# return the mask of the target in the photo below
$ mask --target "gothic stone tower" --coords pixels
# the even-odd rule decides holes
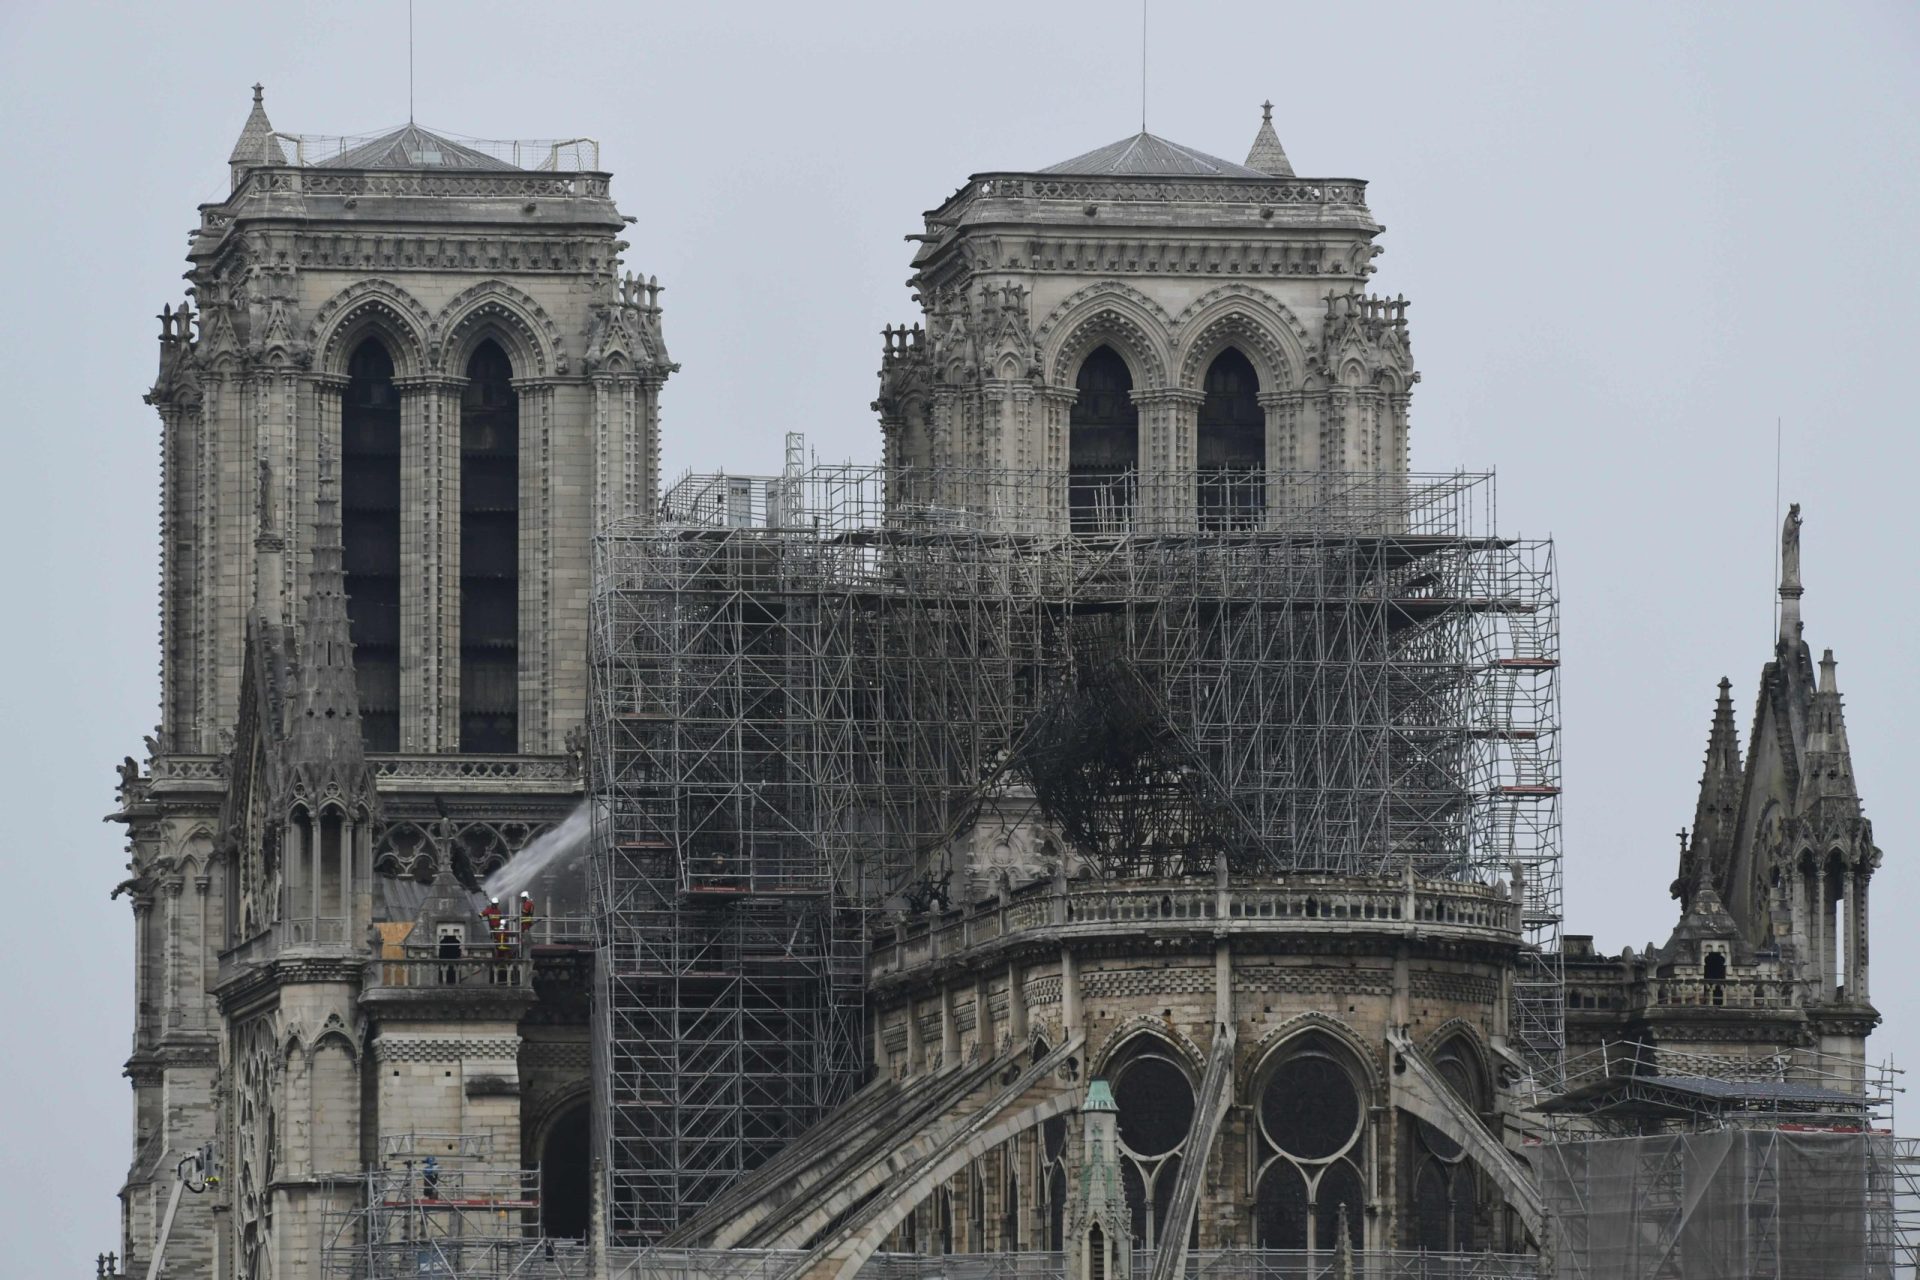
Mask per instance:
[[[1741,1060],[1785,1055],[1848,1074],[1857,1089],[1863,1081],[1866,1039],[1881,1018],[1870,997],[1869,888],[1882,857],[1857,788],[1832,649],[1817,662],[1802,633],[1801,510],[1795,503],[1782,528],[1779,628],[1771,660],[1762,669],[1744,761],[1737,731],[1731,680],[1721,679],[1692,829],[1683,833],[1674,894],[1682,915],[1666,944],[1616,956],[1596,954],[1588,935],[1569,939],[1570,1047],[1589,1050],[1610,1039],[1636,1039],[1678,1051]]]
[[[216,1139],[228,1158],[227,1194],[190,1197],[166,1254],[169,1276],[308,1274],[318,1180],[360,1169],[373,1138],[360,1130],[359,1077],[382,1040],[360,1001],[370,926],[409,920],[438,863],[473,883],[578,803],[590,538],[599,525],[655,506],[659,391],[669,373],[656,284],[619,276],[624,226],[593,144],[463,144],[410,125],[373,139],[319,142],[274,132],[258,89],[231,161],[232,192],[203,208],[189,244],[189,302],[161,313],[160,372],[150,396],[162,424],[162,711],[145,763],[123,763],[117,819],[128,824],[137,948],[133,1158],[124,1190],[124,1257],[144,1269],[178,1156]],[[491,1079],[519,1077],[532,1135],[545,1102],[584,1089],[584,1026],[577,1044],[492,1046]],[[462,1051],[416,1034],[409,1056],[455,1060]]]
[[[937,484],[998,486],[1000,496],[955,492],[954,500],[998,505],[1014,529],[1051,530],[1067,515],[1077,531],[1117,518],[1178,528],[1221,524],[1316,496],[1291,491],[1288,472],[1397,474],[1407,467],[1407,417],[1413,370],[1403,301],[1363,295],[1381,229],[1366,207],[1364,181],[1297,178],[1272,128],[1270,104],[1245,164],[1237,164],[1143,133],[1038,171],[978,173],[926,219],[912,279],[926,321],[886,332],[879,401],[888,467],[897,475],[925,472]]]

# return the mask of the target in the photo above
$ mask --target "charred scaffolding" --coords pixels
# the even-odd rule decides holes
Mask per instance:
[[[866,1071],[862,1002],[870,915],[924,906],[985,796],[1016,782],[1075,846],[1084,873],[1114,880],[1204,874],[1224,860],[1229,877],[1400,874],[1484,883],[1520,878],[1529,949],[1515,983],[1512,1042],[1545,1079],[1556,1074],[1562,1044],[1556,609],[1550,544],[1495,537],[1488,476],[1270,475],[1270,499],[1210,518],[1199,476],[1160,473],[1099,478],[1101,520],[1045,518],[1067,508],[1063,476],[800,465],[793,450],[780,477],[691,476],[670,493],[659,522],[615,527],[598,541],[592,621],[598,1066],[609,1228],[617,1243],[656,1240],[849,1096]]]

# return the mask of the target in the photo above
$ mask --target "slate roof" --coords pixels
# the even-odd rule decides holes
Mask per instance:
[[[516,166],[410,123],[402,127],[321,162],[319,167],[358,169],[472,169],[514,172]]]
[[[1097,176],[1163,176],[1267,179],[1272,174],[1210,155],[1143,131],[1137,134],[1040,170],[1047,174]]]

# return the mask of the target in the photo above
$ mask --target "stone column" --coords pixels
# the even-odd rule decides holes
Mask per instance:
[[[1853,923],[1855,943],[1854,959],[1849,971],[1850,994],[1854,1004],[1869,1004],[1869,899],[1870,871],[1862,870],[1855,873],[1855,887],[1850,918]]]
[[[460,397],[463,381],[436,377],[409,377],[394,380],[401,404],[401,747],[404,751],[451,752],[459,747],[459,631]]]
[[[224,936],[216,942],[214,931],[216,927],[211,892],[211,875],[204,873],[195,877],[196,907],[199,922],[198,943],[195,952],[195,965],[191,1027],[199,1031],[208,1031],[216,1020],[213,1016],[212,1002],[207,994],[210,986],[209,962],[225,945]]]
[[[519,401],[520,526],[519,530],[518,681],[519,751],[532,753],[554,751],[560,746],[550,726],[552,692],[553,523],[558,516],[555,483],[555,383],[551,378],[514,379]],[[578,489],[573,506],[576,513],[585,499],[590,476],[562,477],[569,489]]]
[[[1831,999],[1832,987],[1829,962],[1830,946],[1830,934],[1825,873],[1823,864],[1816,864],[1809,886],[1812,899],[1813,969],[1816,998],[1824,1002]]]
[[[1068,438],[1070,411],[1078,396],[1077,387],[1042,386],[1038,393],[1038,420],[1034,434],[1035,467],[1044,490],[1036,495],[1035,516],[1029,527],[1030,532],[1040,536],[1061,536],[1069,529]]]
[[[1189,531],[1197,527],[1197,419],[1204,397],[1200,392],[1176,388],[1133,391],[1132,398],[1140,413],[1140,462],[1139,489],[1135,501],[1135,530],[1154,533]]]

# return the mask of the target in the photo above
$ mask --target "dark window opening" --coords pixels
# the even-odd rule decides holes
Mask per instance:
[[[1264,1089],[1260,1101],[1260,1120],[1268,1140],[1279,1150],[1299,1160],[1327,1159],[1343,1151],[1356,1136],[1361,1120],[1360,1101],[1350,1075],[1332,1059],[1315,1052],[1304,1052],[1284,1062]]]
[[[517,395],[511,384],[512,368],[502,348],[490,340],[481,344],[469,362],[461,415],[460,708],[460,751],[471,753],[511,753],[519,749],[518,703],[519,573],[519,428]]]
[[[1127,1062],[1119,1072],[1113,1086],[1118,1115],[1118,1133],[1126,1148],[1135,1155],[1152,1158],[1170,1153],[1185,1140],[1193,1120],[1195,1101],[1193,1089],[1185,1073],[1165,1058],[1146,1054]]]
[[[1286,1161],[1275,1161],[1264,1173],[1257,1188],[1255,1210],[1255,1247],[1267,1249],[1301,1250],[1307,1247],[1307,1200],[1305,1183],[1300,1171]]]
[[[1321,1176],[1316,1190],[1314,1215],[1316,1228],[1314,1242],[1316,1249],[1332,1250],[1338,1245],[1341,1207],[1345,1206],[1346,1228],[1351,1246],[1357,1250],[1363,1247],[1362,1232],[1366,1195],[1356,1170],[1344,1160],[1329,1166]]]
[[[1203,531],[1222,531],[1257,527],[1266,506],[1265,416],[1258,399],[1259,383],[1256,371],[1241,352],[1230,346],[1213,361],[1204,378],[1204,399],[1199,412],[1197,438],[1199,526]]]
[[[1131,399],[1133,381],[1126,363],[1110,346],[1097,347],[1084,361],[1075,380],[1079,393],[1070,411],[1068,440],[1069,504],[1071,529],[1080,533],[1124,533],[1129,529],[1139,451],[1139,414]]]
[[[377,340],[368,339],[350,356],[341,420],[341,524],[347,604],[364,744],[368,751],[390,752],[399,750],[400,679],[400,406],[393,382],[394,367],[390,355]]]
[[[590,1115],[588,1106],[582,1103],[566,1111],[555,1121],[546,1138],[541,1157],[541,1222],[543,1234],[552,1238],[585,1238],[589,1222],[590,1198]]]

